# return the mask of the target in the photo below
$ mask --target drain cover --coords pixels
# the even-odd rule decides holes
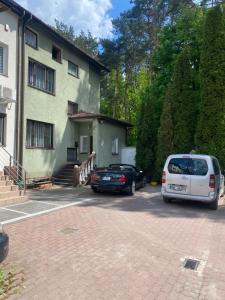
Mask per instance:
[[[62,229],[61,232],[65,234],[71,234],[78,230],[78,228],[68,227],[66,227]]]
[[[191,259],[185,259],[184,266],[184,268],[193,270],[197,270],[198,266],[199,266],[200,262],[199,260]]]

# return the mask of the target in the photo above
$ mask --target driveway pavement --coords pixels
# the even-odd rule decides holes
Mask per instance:
[[[75,300],[113,300],[179,299],[225,299],[225,207],[222,203],[218,211],[212,211],[202,204],[180,202],[169,204],[164,204],[157,188],[147,188],[132,197],[117,195],[95,195],[92,200],[68,207],[46,214],[23,220],[16,223],[6,225],[5,228],[10,237],[10,253],[4,264],[14,265],[25,273],[25,287],[20,294],[14,295],[8,298],[26,300],[36,299],[55,300],[60,299]],[[199,265],[197,270],[184,269],[184,262],[186,258],[199,259]],[[93,195],[91,191],[86,190],[83,199],[90,199]]]

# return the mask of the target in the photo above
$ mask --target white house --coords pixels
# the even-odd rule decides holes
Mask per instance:
[[[17,46],[18,24],[18,16],[8,9],[2,4],[0,2],[0,145],[3,145],[8,152],[13,156],[15,155],[15,127],[16,101],[17,69]]]

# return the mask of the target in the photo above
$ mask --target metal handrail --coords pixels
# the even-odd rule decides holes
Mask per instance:
[[[7,176],[8,174],[10,180],[14,181],[15,184],[19,185],[19,188],[25,191],[24,192],[25,194],[26,190],[26,171],[20,163],[2,146],[4,145],[0,145],[0,155],[0,167],[2,164],[3,170],[6,170]]]

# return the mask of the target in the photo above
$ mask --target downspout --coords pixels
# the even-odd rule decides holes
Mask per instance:
[[[18,54],[18,76],[17,81],[18,85],[17,87],[18,89],[17,108],[18,106],[17,113],[17,160],[22,166],[23,164],[23,156],[24,134],[24,97],[25,81],[24,83],[25,75],[25,43],[24,38],[25,28],[26,24],[32,20],[32,14],[29,14],[25,11],[24,10],[23,15],[20,19],[19,30],[19,35],[18,39],[19,39],[18,45],[19,43]]]

